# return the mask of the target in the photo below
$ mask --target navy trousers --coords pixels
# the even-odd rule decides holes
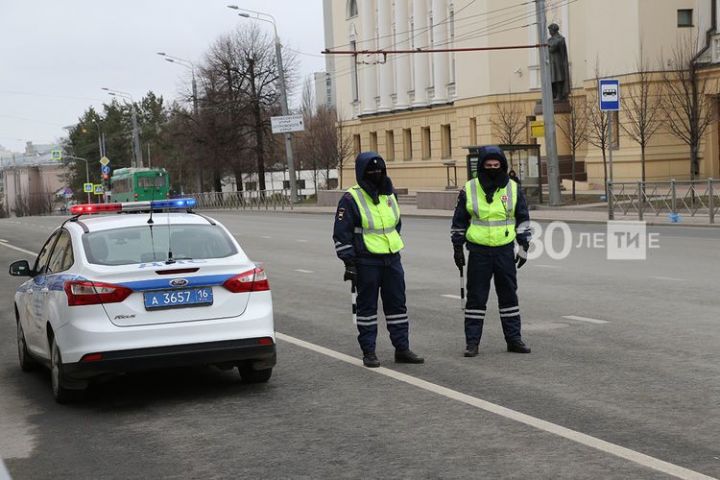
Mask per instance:
[[[495,288],[498,298],[500,318],[506,342],[511,343],[521,339],[521,319],[516,291],[517,287],[515,258],[513,243],[500,247],[484,247],[472,246],[469,255],[467,269],[467,298],[465,314],[465,327],[466,343],[470,346],[479,344],[482,334],[491,279],[494,279]]]
[[[391,341],[396,350],[409,350],[409,324],[406,306],[404,274],[399,254],[382,257],[382,262],[373,262],[373,264],[357,263],[357,316],[358,340],[363,353],[375,352],[378,321],[377,309],[379,295],[382,299],[384,314]]]

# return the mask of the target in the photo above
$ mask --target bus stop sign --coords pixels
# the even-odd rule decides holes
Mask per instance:
[[[619,80],[612,79],[610,80],[600,80],[599,93],[599,102],[601,111],[620,111],[620,84]]]

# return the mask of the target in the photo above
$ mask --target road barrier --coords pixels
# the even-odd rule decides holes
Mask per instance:
[[[198,209],[228,209],[251,210],[277,210],[292,209],[293,207],[290,197],[290,190],[267,190],[263,191],[210,192],[190,194],[183,197],[189,196],[196,199]]]
[[[710,224],[714,224],[716,216],[720,213],[720,181],[712,179],[698,181],[642,182],[622,182],[608,183],[609,196],[608,201],[608,218],[613,221],[617,217],[636,217],[641,221],[647,216],[657,216],[665,215],[674,223],[680,222],[683,216],[696,217],[707,217]]]

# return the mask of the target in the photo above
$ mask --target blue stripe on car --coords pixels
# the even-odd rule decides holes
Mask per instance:
[[[156,279],[119,283],[117,284],[131,289],[134,291],[144,291],[166,289],[174,289],[179,287],[172,286],[170,282],[179,277],[172,277],[174,278]],[[187,280],[189,283],[181,288],[205,286],[217,286],[221,285],[227,280],[236,274],[226,274],[224,275],[215,275],[188,277],[181,277]]]

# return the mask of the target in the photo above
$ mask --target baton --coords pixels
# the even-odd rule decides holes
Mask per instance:
[[[465,294],[464,275],[464,271],[463,267],[459,267],[460,277],[460,292],[461,310],[465,311]]]
[[[357,291],[355,281],[351,281],[351,296],[352,312],[353,324],[357,326]]]

